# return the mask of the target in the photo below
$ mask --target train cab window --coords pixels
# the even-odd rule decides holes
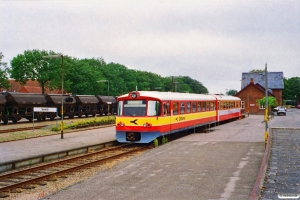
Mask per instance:
[[[192,112],[196,112],[197,111],[196,102],[192,102]]]
[[[198,112],[201,112],[201,102],[198,102],[197,104],[198,110],[197,108]]]
[[[123,105],[123,101],[118,101],[117,108],[117,115],[120,116],[122,115]]]
[[[191,111],[191,102],[187,102],[186,106],[187,108],[187,113],[190,113]]]
[[[145,116],[146,114],[146,100],[126,100],[124,101],[123,114],[125,116]]]
[[[177,115],[178,113],[178,102],[173,102],[173,109],[172,107],[173,111],[173,115]]]
[[[206,102],[203,102],[202,105],[202,111],[206,111]]]
[[[222,102],[219,102],[219,110],[222,110],[223,107],[222,104],[223,106]]]
[[[160,116],[161,114],[161,105],[159,101],[154,101],[150,100],[148,101],[147,114],[149,116]]]
[[[184,114],[185,112],[185,102],[181,102],[180,105],[180,114]]]

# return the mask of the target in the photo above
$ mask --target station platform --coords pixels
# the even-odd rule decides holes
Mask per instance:
[[[93,129],[76,132],[64,133],[64,136],[62,140],[60,134],[48,136],[22,140],[0,143],[0,172],[13,167],[18,168],[27,165],[26,158],[32,164],[39,163],[43,159],[48,156],[54,159],[54,155],[57,155],[57,157],[62,157],[70,151],[78,150],[83,149],[86,147],[90,147],[112,142],[116,141],[115,138],[115,126],[111,126],[105,128]],[[23,159],[23,162],[17,162]],[[11,166],[13,165],[19,165],[17,166]]]

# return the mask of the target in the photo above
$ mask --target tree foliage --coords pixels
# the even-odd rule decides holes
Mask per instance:
[[[146,71],[141,71],[130,69],[123,65],[116,63],[106,63],[103,58],[81,59],[64,55],[60,58],[49,58],[49,55],[63,55],[53,51],[35,50],[27,50],[22,54],[18,54],[11,62],[11,77],[22,84],[26,84],[27,80],[36,80],[42,88],[43,94],[45,87],[52,89],[61,89],[62,85],[62,75],[63,79],[64,91],[75,94],[84,95],[105,95],[109,93],[110,96],[117,96],[136,90],[136,89],[150,91],[156,90],[163,91],[174,91],[176,86],[177,92],[202,93],[202,94],[209,93],[207,89],[202,83],[187,76],[165,77]]]
[[[1,51],[0,53],[0,87],[4,88],[8,88],[10,87],[10,83],[8,78],[9,70],[7,67],[7,63],[3,62],[2,61],[2,60],[4,56]]]
[[[11,60],[11,77],[23,85],[29,80],[34,80],[36,79],[39,84],[42,88],[42,93],[44,93],[45,86],[49,86],[58,87],[57,84],[51,84],[51,81],[58,80],[58,76],[62,74],[62,59],[43,58],[43,56],[53,55],[57,55],[59,54],[52,51],[48,52],[44,50],[32,50],[26,50],[23,54],[19,54]]]
[[[271,96],[268,96],[268,106],[274,107],[278,105],[276,98]],[[260,105],[265,105],[266,103],[266,97],[262,97],[264,98],[257,100],[257,104]]]
[[[298,77],[293,77],[289,79],[284,78],[284,88],[282,96],[283,100],[297,100],[295,101],[299,102],[300,96],[300,78]]]
[[[250,70],[249,73],[256,73],[265,72],[265,69],[252,69],[254,70]]]
[[[226,94],[227,95],[233,96],[239,91],[232,89],[231,89],[227,91]]]

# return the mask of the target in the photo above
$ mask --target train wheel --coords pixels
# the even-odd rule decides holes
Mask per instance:
[[[2,119],[3,123],[6,124],[8,123],[8,119]]]
[[[12,120],[13,124],[16,124],[17,123],[17,119],[13,118]]]

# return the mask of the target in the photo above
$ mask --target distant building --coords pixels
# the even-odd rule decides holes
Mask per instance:
[[[26,84],[25,85],[21,85],[20,83],[15,81],[14,79],[10,79],[10,88],[1,88],[0,86],[0,91],[2,92],[6,91],[9,92],[13,92],[30,93],[42,93],[42,89],[39,85],[36,80],[32,81],[33,80],[28,80]],[[47,94],[61,94],[61,90],[51,90],[47,88],[46,87],[44,93]]]
[[[261,106],[257,104],[257,100],[261,99],[266,96],[265,95],[265,83],[264,72],[260,73],[242,73],[241,88],[241,89],[235,96],[239,97],[243,102],[244,100],[245,110],[243,110],[247,113],[248,112],[251,114],[264,114],[265,108],[264,110],[264,106]],[[267,75],[268,75],[267,79],[268,83],[268,96],[272,96],[276,98],[278,105],[282,105],[282,90],[284,89],[283,72],[268,72]]]

